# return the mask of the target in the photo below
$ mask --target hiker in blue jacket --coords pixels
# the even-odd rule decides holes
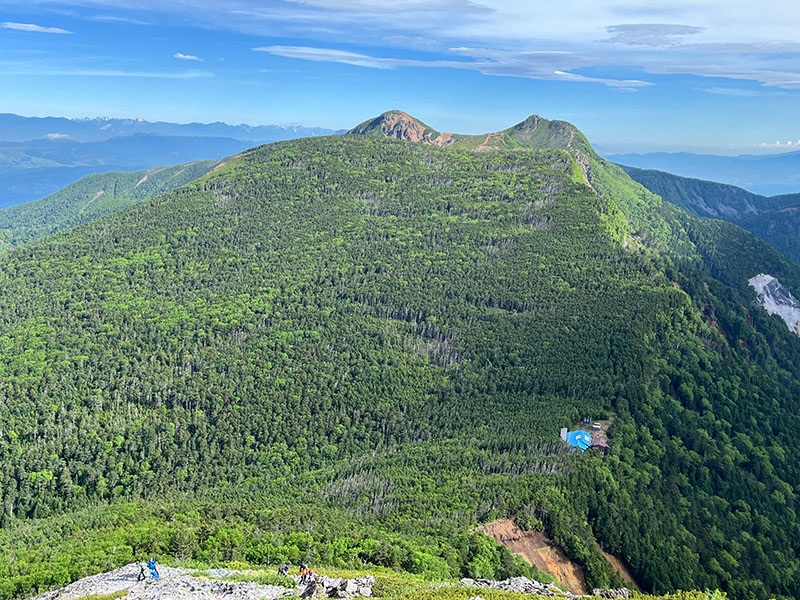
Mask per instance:
[[[154,581],[159,578],[159,574],[157,568],[157,564],[155,558],[151,557],[148,562],[147,566],[150,570],[150,574]]]

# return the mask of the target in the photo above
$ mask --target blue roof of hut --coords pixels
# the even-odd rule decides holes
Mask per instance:
[[[582,430],[568,432],[566,442],[578,448],[583,452],[592,444],[592,436],[589,432]]]

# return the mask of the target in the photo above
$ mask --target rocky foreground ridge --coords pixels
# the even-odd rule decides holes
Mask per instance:
[[[465,578],[460,581],[461,586],[472,588],[483,588],[500,590],[570,600],[575,600],[581,598],[599,598],[622,599],[627,600],[630,596],[629,591],[625,588],[610,590],[594,589],[592,595],[582,595],[565,592],[553,583],[544,584],[525,577],[515,577],[500,581]],[[479,596],[475,596],[469,600],[484,600]]]
[[[352,598],[372,596],[375,576],[367,576],[351,579],[320,577],[308,584],[300,585],[298,577],[286,577],[286,586],[265,585],[249,581],[232,581],[224,578],[246,575],[242,572],[223,569],[212,569],[207,571],[159,566],[160,579],[153,581],[138,581],[139,567],[137,563],[132,563],[115,570],[84,578],[57,590],[40,595],[33,600],[77,600],[91,596],[102,596],[125,592],[125,600],[214,600],[223,598],[227,600],[269,600],[290,596],[302,598]]]
[[[95,596],[117,596],[130,600],[267,600],[286,597],[311,598],[354,598],[373,597],[377,577],[369,575],[352,579],[335,578],[320,576],[314,581],[301,585],[298,577],[287,576],[285,586],[260,584],[254,581],[246,581],[247,572],[224,569],[199,570],[159,566],[160,578],[155,581],[138,581],[139,564],[132,563],[112,571],[84,578],[62,588],[38,596],[35,600],[80,600]],[[500,581],[481,579],[462,579],[459,584],[435,584],[430,587],[437,588],[456,585],[467,588],[484,589],[494,589],[528,594],[536,596],[575,600],[579,598],[629,598],[628,590],[594,590],[594,596],[582,596],[563,591],[552,583],[544,584],[522,576]]]

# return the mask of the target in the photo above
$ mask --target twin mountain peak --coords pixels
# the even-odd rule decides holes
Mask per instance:
[[[501,131],[475,135],[440,132],[418,119],[401,110],[391,110],[358,125],[346,133],[350,134],[392,138],[431,145],[481,151],[486,150],[539,149],[576,150],[588,153],[593,153],[588,142],[581,132],[567,121],[549,120],[537,115],[532,115],[521,122]]]

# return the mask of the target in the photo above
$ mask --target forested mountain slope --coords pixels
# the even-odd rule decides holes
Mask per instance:
[[[663,198],[694,214],[733,222],[759,237],[794,260],[800,262],[800,194],[788,194],[770,197],[758,195],[731,185],[683,177],[660,171],[639,169],[622,165],[623,170],[632,178]]]
[[[254,148],[188,185],[65,233],[9,252],[0,267],[0,511],[0,554],[16,557],[0,564],[0,594],[8,596],[51,585],[155,551],[208,562],[297,560],[386,565],[435,576],[504,576],[523,569],[473,528],[499,517],[516,517],[523,527],[545,529],[585,570],[589,585],[619,584],[600,547],[621,556],[644,586],[656,590],[723,588],[734,598],[796,597],[800,591],[800,526],[795,516],[800,468],[793,458],[800,419],[800,339],[758,306],[746,279],[758,273],[772,274],[797,295],[800,287],[799,268],[736,226],[694,217],[655,196],[597,155],[572,125],[535,118],[461,149],[385,138],[382,133],[298,140]],[[610,455],[580,454],[559,440],[559,428],[613,414]]]
[[[199,161],[171,167],[160,167],[134,172],[115,172],[90,175],[47,197],[28,203],[0,210],[0,243],[4,242],[9,245],[20,245],[68,228],[91,221],[136,203],[152,198],[181,186],[205,174],[219,165],[221,161]]]

